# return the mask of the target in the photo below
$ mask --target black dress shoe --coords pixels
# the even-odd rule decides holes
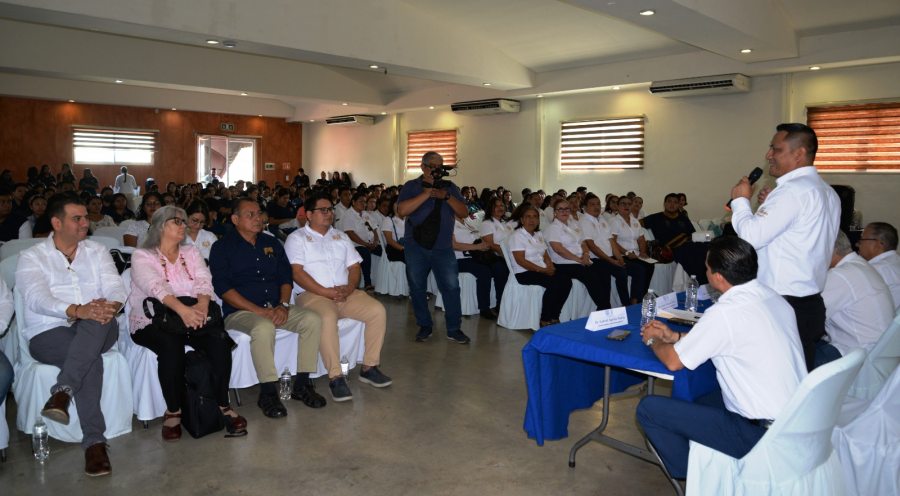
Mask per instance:
[[[307,406],[311,408],[323,408],[326,404],[326,399],[317,393],[312,380],[308,379],[304,382],[295,384],[291,394],[291,398],[302,402]]]
[[[71,398],[69,394],[63,390],[60,390],[55,393],[53,393],[41,411],[41,415],[49,419],[67,426],[70,420],[68,412],[68,408],[70,404]]]
[[[107,445],[101,442],[88,447],[85,451],[85,473],[90,477],[108,475],[111,473],[111,466],[107,452]]]
[[[261,394],[258,401],[258,405],[262,410],[265,416],[272,418],[279,418],[287,416],[287,411],[277,394]]]
[[[480,311],[480,316],[483,318],[490,320],[496,320],[498,315],[494,313],[493,310],[485,309],[487,310],[484,310]]]

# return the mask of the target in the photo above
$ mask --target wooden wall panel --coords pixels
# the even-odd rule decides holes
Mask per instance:
[[[258,136],[257,157],[257,180],[266,180],[271,186],[277,181],[284,181],[286,175],[292,178],[301,166],[302,154],[302,131],[300,123],[289,123],[280,118],[274,118],[160,109],[77,103],[6,97],[0,96],[0,170],[10,168],[16,181],[25,181],[27,167],[48,164],[56,174],[62,163],[73,163],[71,125],[86,125],[125,128],[152,129],[159,131],[155,164],[151,166],[133,166],[128,168],[141,185],[148,176],[163,184],[170,181],[181,183],[196,181],[196,135],[201,134]],[[83,168],[90,167],[102,185],[111,184],[119,171],[119,166],[107,165],[73,165],[76,177],[80,178]],[[222,122],[234,123],[234,132],[224,133],[219,130]],[[276,171],[264,171],[265,162],[276,163]],[[283,169],[283,163],[290,163],[288,171]]]

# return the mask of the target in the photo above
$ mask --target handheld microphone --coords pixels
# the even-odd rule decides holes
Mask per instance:
[[[759,167],[755,167],[748,176],[749,183],[751,186],[763,175],[763,170]],[[730,210],[731,200],[730,200],[725,204],[726,209]]]

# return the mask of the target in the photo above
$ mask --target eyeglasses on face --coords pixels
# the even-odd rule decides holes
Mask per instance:
[[[320,207],[318,208],[314,208],[310,210],[313,212],[318,212],[324,214],[322,215],[330,213],[334,211],[334,207]]]
[[[182,226],[186,224],[186,220],[180,217],[173,217],[166,220],[168,221],[165,222],[172,222],[176,225],[178,226]]]
[[[571,208],[567,207],[564,207],[560,208],[556,208],[555,210],[558,212],[570,212],[571,210]]]

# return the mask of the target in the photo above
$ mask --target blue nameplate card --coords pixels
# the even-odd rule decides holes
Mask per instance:
[[[675,292],[673,292],[657,297],[657,310],[666,310],[673,309],[677,307],[677,296]]]
[[[627,324],[628,319],[625,307],[612,308],[614,309],[595,311],[591,313],[587,321],[585,328],[590,331],[597,331]]]
[[[708,284],[704,284],[699,287],[698,292],[698,301],[705,300],[711,300],[711,297],[709,293],[709,288]]]

